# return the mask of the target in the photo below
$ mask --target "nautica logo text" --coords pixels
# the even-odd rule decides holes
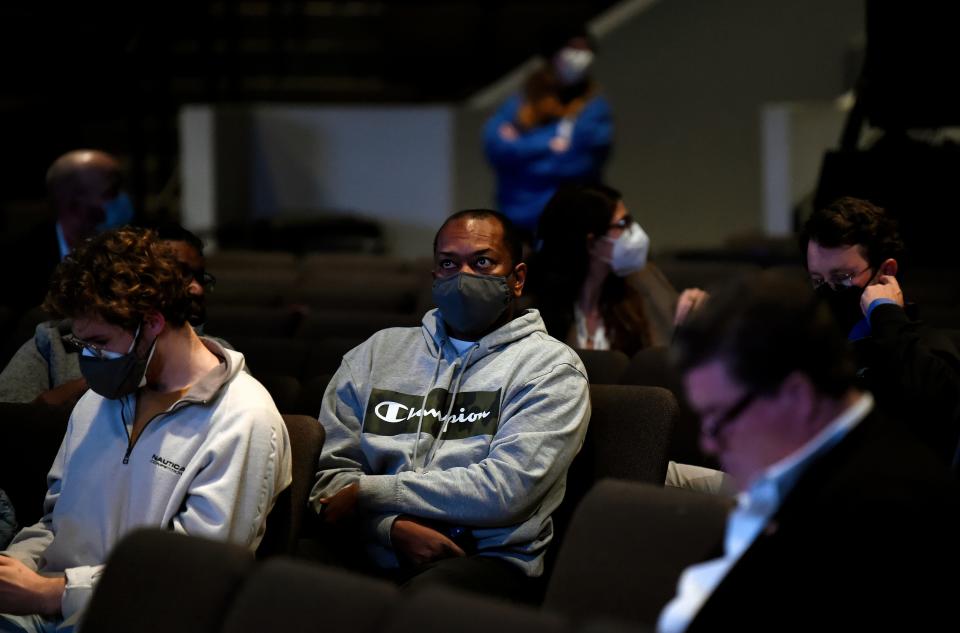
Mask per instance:
[[[178,475],[182,475],[185,470],[185,467],[174,462],[154,454],[151,459],[151,461],[154,465],[172,472]]]
[[[400,403],[391,401],[385,401],[376,405],[374,411],[381,420],[391,423],[397,423],[416,418],[421,415],[421,410],[414,407],[409,407]],[[441,412],[433,408],[422,410],[423,417],[433,417],[445,422],[449,416],[449,423],[470,423],[482,420],[490,415],[489,411],[470,413],[465,415],[466,408],[460,408],[458,413],[441,417]]]

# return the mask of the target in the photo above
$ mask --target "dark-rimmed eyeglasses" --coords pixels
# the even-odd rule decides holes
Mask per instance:
[[[65,349],[70,353],[76,353],[84,356],[101,359],[114,359],[124,355],[124,353],[107,350],[103,346],[85,341],[72,333],[64,335],[61,339]],[[133,339],[129,348],[126,353],[132,352],[139,338],[142,324],[137,326],[133,334]]]
[[[718,439],[724,430],[740,416],[754,401],[758,397],[758,393],[754,391],[749,391],[736,402],[732,405],[722,414],[713,418],[709,424],[703,423],[702,428],[702,433],[712,440]]]
[[[78,337],[71,333],[62,337],[63,346],[67,352],[80,354],[97,358],[106,358],[112,354],[102,346],[84,341]]]
[[[868,266],[858,272],[838,273],[832,275],[827,279],[818,277],[816,278],[810,278],[810,283],[815,291],[825,285],[828,285],[833,288],[846,287],[852,287],[854,284],[852,280],[872,268],[872,266]]]
[[[206,290],[212,290],[216,283],[216,277],[204,269],[193,269],[186,267],[184,269],[185,278],[186,276],[188,283],[192,281],[196,281]]]

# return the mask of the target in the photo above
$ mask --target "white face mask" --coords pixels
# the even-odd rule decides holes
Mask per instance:
[[[560,82],[564,85],[571,85],[580,82],[585,78],[591,67],[594,59],[594,55],[592,51],[585,49],[570,47],[566,47],[557,53],[554,59],[554,67]]]
[[[612,243],[613,247],[611,257],[607,262],[615,274],[622,277],[642,269],[645,265],[649,250],[650,239],[637,222],[632,222],[617,239],[605,236],[601,238]]]

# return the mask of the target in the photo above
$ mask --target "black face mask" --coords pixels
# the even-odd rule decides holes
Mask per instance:
[[[826,302],[839,326],[844,334],[849,333],[858,322],[865,317],[860,305],[861,296],[865,289],[858,286],[841,287],[833,288],[825,283],[815,290],[817,296]]]
[[[113,358],[102,358],[81,354],[79,360],[80,371],[92,390],[107,399],[119,399],[135,391],[144,383],[146,370],[154,352],[156,340],[151,344],[150,349],[146,356],[142,358],[137,355],[136,350],[140,332],[139,330],[130,351],[126,354]]]
[[[207,319],[207,313],[205,303],[205,297],[202,295],[193,295],[191,299],[188,318],[188,323],[196,329],[201,330]]]
[[[512,300],[514,295],[508,284],[506,276],[478,275],[462,272],[449,277],[434,280],[432,293],[435,304],[439,309],[444,322],[460,333],[476,334],[485,332],[498,320]]]

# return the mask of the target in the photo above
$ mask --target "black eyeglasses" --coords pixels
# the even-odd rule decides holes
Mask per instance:
[[[857,272],[835,273],[828,279],[818,277],[809,279],[814,291],[825,285],[829,285],[832,289],[841,288],[852,287],[854,284],[852,280],[872,268],[869,266]]]
[[[65,350],[69,353],[81,354],[92,357],[99,358],[106,358],[111,354],[101,346],[96,344],[86,342],[71,333],[63,336],[62,341]]]
[[[607,227],[610,229],[626,229],[633,223],[633,219],[629,214],[617,221],[612,223]]]
[[[702,426],[702,431],[706,436],[712,440],[717,440],[724,430],[728,426],[749,407],[758,396],[758,392],[750,391],[745,394],[725,412],[714,419],[711,424]]]
[[[216,285],[216,277],[203,269],[193,269],[188,267],[184,267],[184,273],[188,281],[196,281],[206,290],[210,290]]]

